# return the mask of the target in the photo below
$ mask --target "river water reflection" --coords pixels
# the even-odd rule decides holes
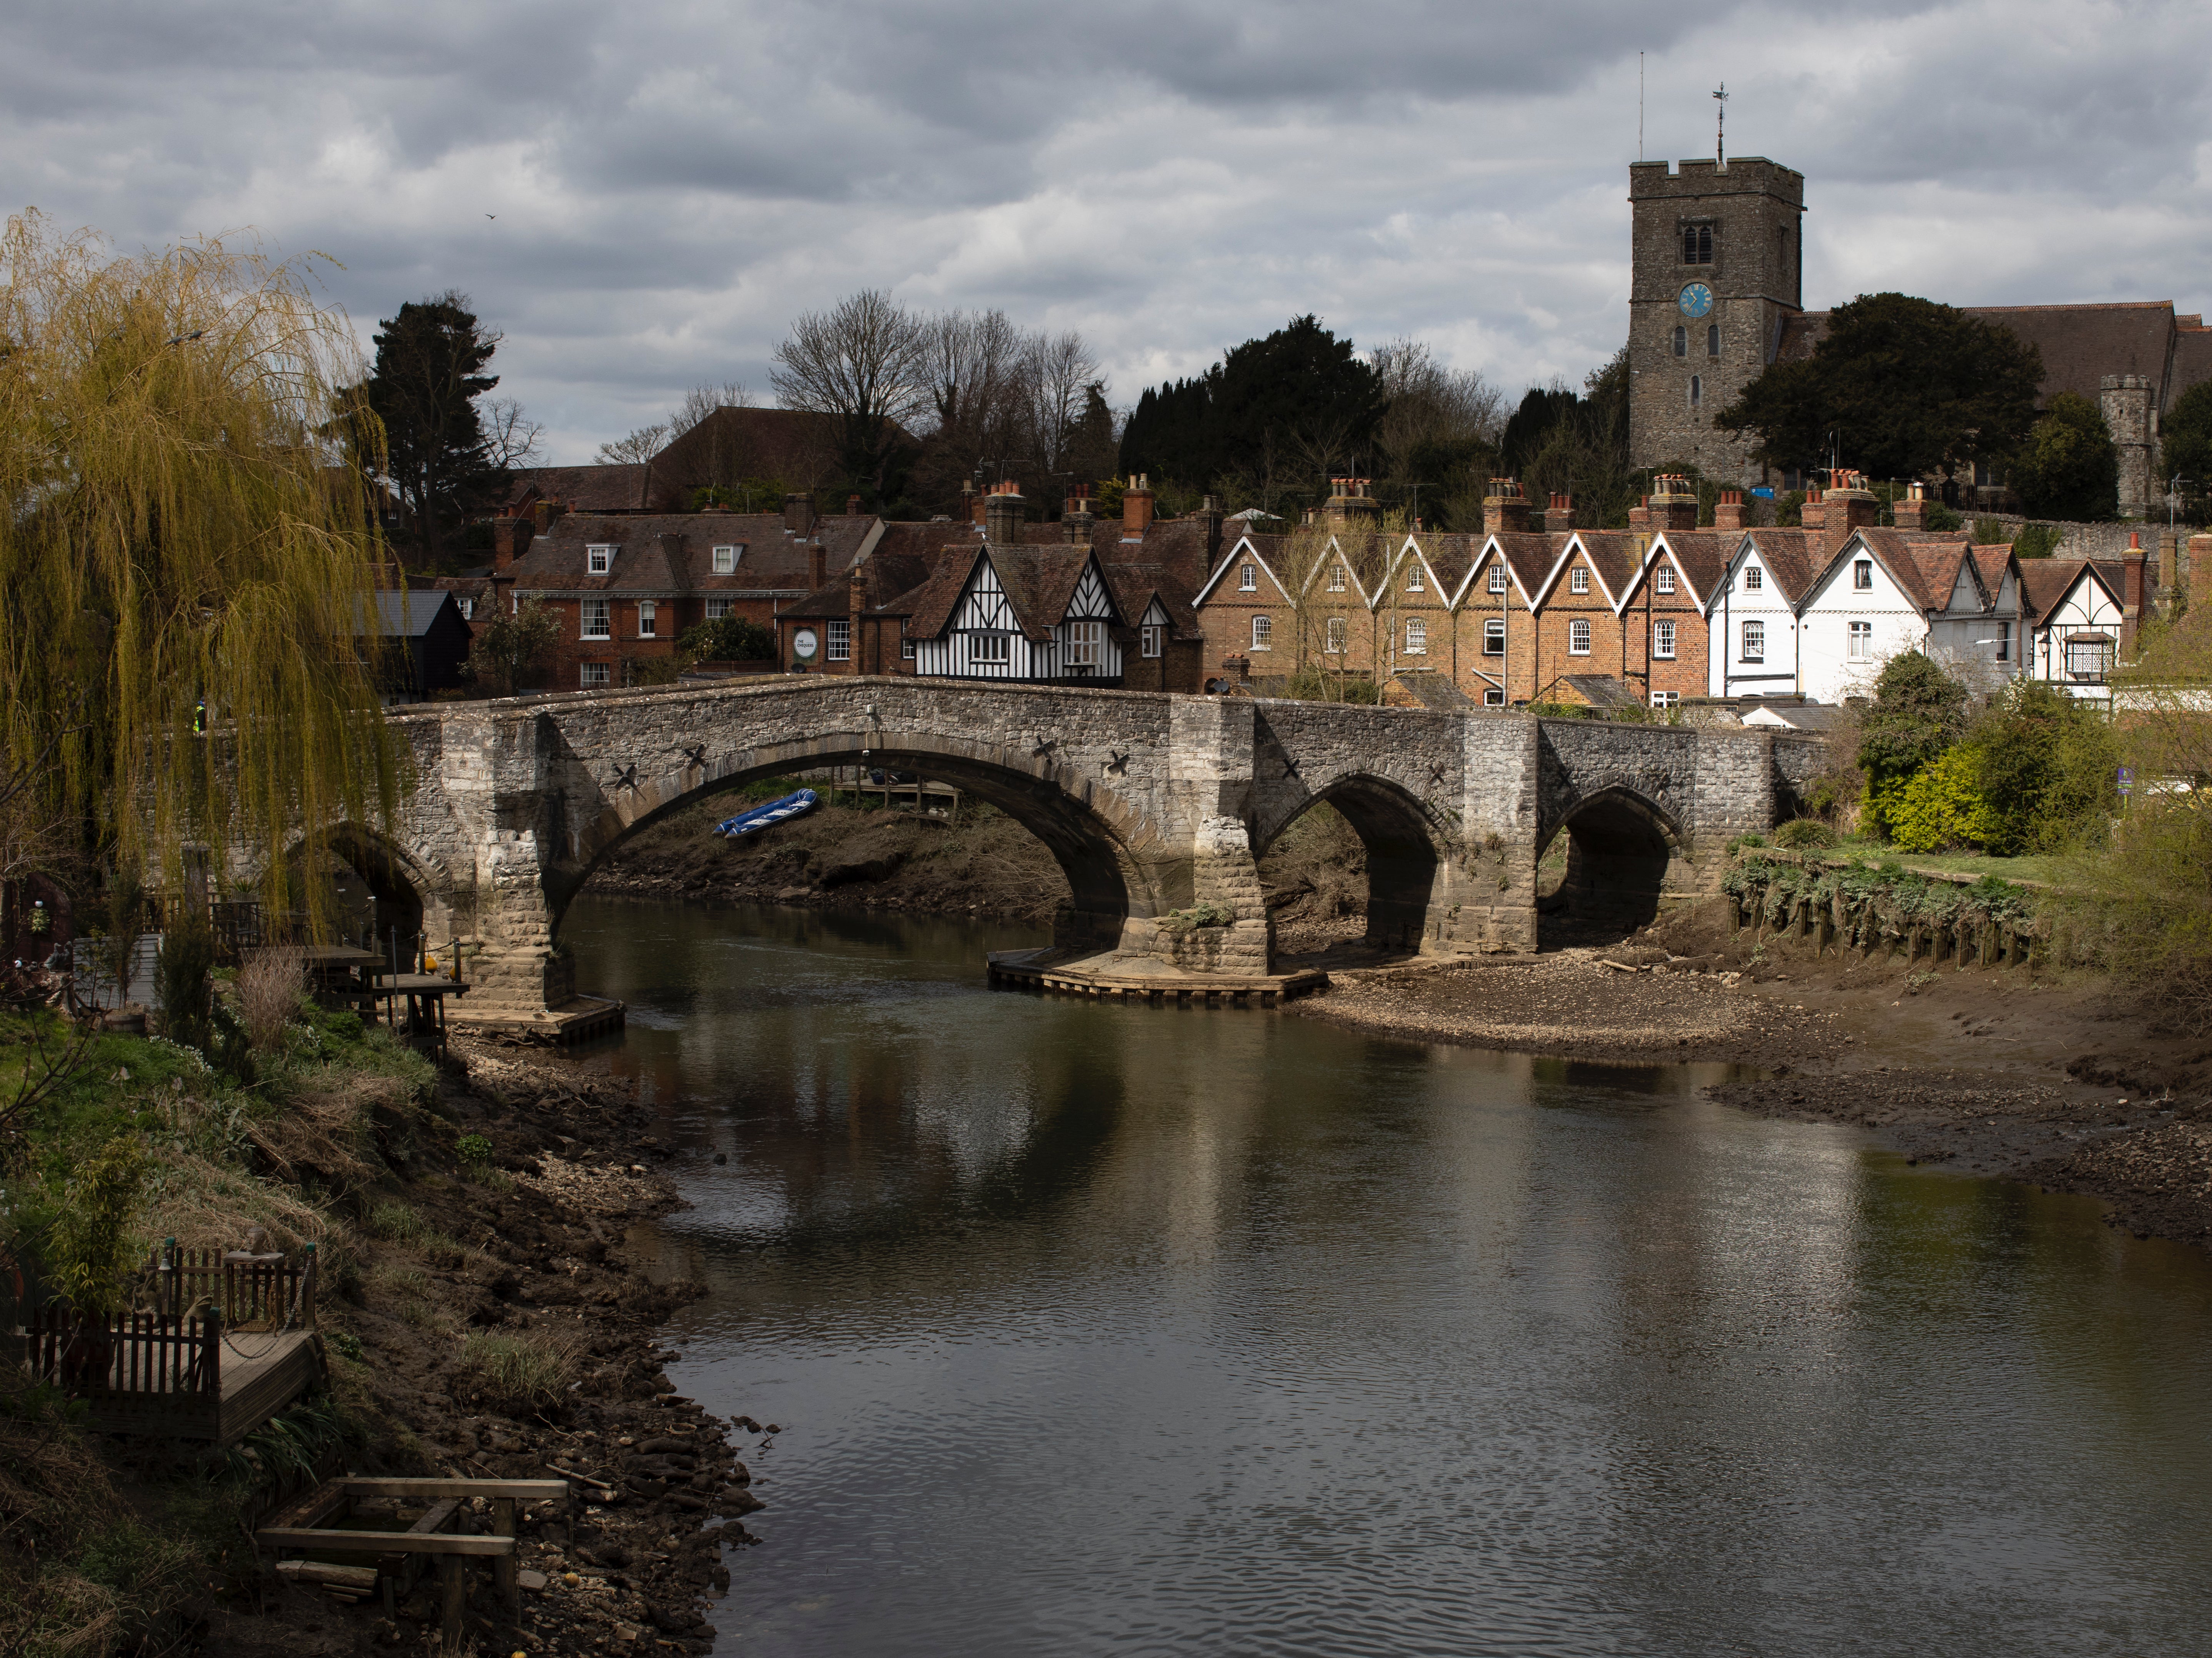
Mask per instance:
[[[674,1139],[730,1158],[680,1164],[691,1207],[657,1229],[665,1266],[713,1285],[676,1323],[678,1386],[717,1412],[747,1412],[784,1431],[749,1461],[767,1502],[717,1619],[739,1653],[2054,1654],[2203,1652],[2212,1641],[2212,1272],[2192,1253],[2114,1236],[2086,1203],[1907,1168],[1846,1129],[1752,1121],[1698,1097],[1711,1067],[1619,1071],[1374,1040],[1280,1014],[1091,1006],[985,991],[979,952],[1026,938],[951,924],[586,898],[565,922],[583,982],[631,1000],[634,1020],[611,1062],[647,1081]]]

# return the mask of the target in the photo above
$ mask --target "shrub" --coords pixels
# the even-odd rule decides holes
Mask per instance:
[[[1954,846],[1984,844],[1995,832],[1996,823],[1978,788],[1978,756],[1971,747],[1958,746],[1921,770],[1885,805],[1884,814],[1893,841],[1905,852],[1927,853]]]
[[[157,955],[155,976],[164,1035],[180,1045],[204,1051],[210,1042],[211,976],[215,963],[215,939],[206,916],[188,912],[179,916],[166,930]]]
[[[267,1054],[281,1049],[288,1029],[297,1016],[304,984],[303,961],[300,950],[289,947],[269,947],[253,952],[239,971],[236,987],[239,1013],[252,1050]]]
[[[700,623],[684,631],[678,639],[679,654],[691,661],[768,661],[776,658],[775,635],[763,623],[733,615]]]
[[[574,1345],[547,1333],[534,1331],[519,1334],[471,1331],[464,1340],[458,1385],[480,1406],[514,1415],[550,1413],[563,1403],[576,1368]]]
[[[2052,798],[2061,773],[2061,744],[2078,726],[2105,732],[2104,722],[2060,689],[2044,682],[2021,679],[2007,687],[1973,723],[1966,744],[1974,756],[1977,789],[1987,810],[1987,845],[1991,852],[2008,856],[2070,838],[2080,806],[2072,798],[2062,802]],[[2078,766],[2083,748],[2077,743],[2071,750]],[[2103,752],[2108,743],[2088,744],[2089,751]]]
[[[1941,532],[1956,532],[1964,527],[1964,519],[1958,512],[1939,502],[1932,502],[1927,510],[1925,521],[1929,531]]]
[[[2078,393],[2062,392],[2054,396],[2033,428],[2026,448],[2011,464],[2011,480],[2027,513],[2072,521],[2100,521],[2113,518],[2117,510],[2118,455],[2110,429],[2099,405]]]
[[[422,1236],[427,1229],[419,1214],[405,1204],[393,1199],[373,1204],[365,1219],[366,1227],[375,1236],[395,1242],[405,1242]]]
[[[125,1279],[140,1264],[132,1224],[143,1198],[148,1163],[143,1143],[137,1135],[117,1135],[81,1165],[68,1184],[65,1199],[50,1231],[47,1264],[54,1288],[82,1313],[112,1313],[126,1305]]]
[[[480,1176],[489,1165],[492,1155],[491,1143],[483,1135],[472,1133],[462,1137],[456,1142],[455,1150],[458,1159],[472,1178]]]
[[[1838,836],[1831,827],[1818,818],[1810,817],[1796,819],[1781,826],[1774,833],[1774,844],[1778,847],[1790,849],[1828,848],[1836,845]]]

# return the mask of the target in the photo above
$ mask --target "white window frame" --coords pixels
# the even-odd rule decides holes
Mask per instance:
[[[971,664],[988,665],[1008,665],[1011,661],[1011,635],[1004,632],[992,633],[979,632],[969,635],[968,659]]]
[[[1340,592],[1346,590],[1346,572],[1344,566],[1340,563],[1332,568],[1327,590],[1333,592]]]
[[[1143,658],[1156,659],[1163,655],[1164,624],[1147,623],[1140,627],[1140,651]]]
[[[1569,583],[1570,592],[1574,594],[1587,594],[1589,590],[1589,571],[1585,567],[1577,566],[1570,572]]]
[[[595,544],[587,546],[587,574],[593,576],[609,574],[617,547],[611,544]]]
[[[1271,650],[1272,618],[1265,614],[1252,617],[1250,649],[1255,652]]]
[[[915,660],[916,656],[915,641],[902,635],[901,641],[901,657],[902,660]]]
[[[734,544],[715,545],[712,550],[712,573],[720,575],[733,574],[736,571],[738,550]]]
[[[1763,591],[1763,571],[1756,566],[1746,566],[1741,574],[1741,591],[1748,592]]]
[[[1426,654],[1426,637],[1425,621],[1420,618],[1407,618],[1405,627],[1404,654]]]
[[[1569,653],[1575,656],[1587,656],[1592,653],[1592,628],[1589,618],[1578,617],[1570,620],[1568,631]]]
[[[1673,619],[1655,619],[1653,625],[1653,653],[1656,659],[1672,660],[1676,656],[1676,624]]]
[[[586,689],[605,688],[611,684],[611,665],[604,663],[586,663],[580,665],[580,688]]]
[[[1248,592],[1257,591],[1257,568],[1253,563],[1244,562],[1240,565],[1238,591]]]
[[[1325,622],[1324,650],[1326,654],[1339,655],[1346,653],[1348,647],[1348,623],[1345,617],[1328,617]]]
[[[581,600],[580,610],[580,637],[586,640],[606,640],[611,638],[611,602],[607,598],[586,597]]]
[[[852,648],[852,625],[849,618],[832,618],[826,623],[825,660],[835,662],[850,661]]]
[[[1873,590],[1873,562],[1870,559],[1862,558],[1855,560],[1853,569],[1853,591],[1869,592]]]
[[[1747,663],[1765,663],[1765,623],[1759,620],[1746,620],[1741,625],[1741,644],[1740,660]]]
[[[1102,621],[1078,620],[1067,623],[1066,666],[1095,667],[1103,665],[1104,655],[1105,625]]]
[[[1873,659],[1872,623],[1865,621],[1852,621],[1847,626],[1847,659],[1855,662],[1870,662]]]
[[[1421,592],[1425,591],[1424,568],[1416,560],[1410,567],[1406,588],[1407,592]]]
[[[1482,651],[1483,655],[1502,657],[1505,653],[1507,628],[1504,617],[1492,616],[1485,620]]]
[[[1505,705],[1505,691],[1501,688],[1486,688],[1484,695],[1484,707],[1502,707]]]
[[[1491,566],[1488,579],[1488,591],[1494,594],[1503,594],[1508,590],[1509,580],[1508,572],[1501,562]]]
[[[732,613],[735,601],[728,598],[709,596],[705,600],[705,619],[710,622],[722,620]]]
[[[1662,564],[1655,574],[1656,592],[1662,595],[1672,595],[1675,591],[1674,572],[1671,565]]]
[[[2012,632],[2012,624],[2008,621],[1997,623],[1996,655],[1996,659],[2000,664],[2011,661]]]
[[[465,620],[473,621],[474,598],[465,597],[459,599],[459,607]]]
[[[650,599],[640,600],[637,606],[637,636],[641,639],[657,637],[657,602]]]
[[[2108,680],[2115,655],[2114,646],[2108,641],[2062,641],[2063,671],[2068,679],[2075,683],[2104,684]]]
[[[1650,706],[1656,710],[1673,708],[1680,705],[1680,692],[1662,690],[1651,692]]]

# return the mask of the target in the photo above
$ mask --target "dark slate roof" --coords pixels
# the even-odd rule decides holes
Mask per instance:
[[[2184,393],[2197,386],[2212,379],[2212,329],[2184,327],[2178,331],[2174,343],[2172,369],[2165,406],[2169,410]]]
[[[1570,686],[1591,707],[1601,708],[1642,707],[1641,698],[1635,689],[1618,677],[1591,675],[1562,675],[1559,682]]]
[[[2045,373],[2038,399],[2044,404],[2060,392],[2073,392],[2097,402],[2102,375],[2140,374],[2172,395],[2181,385],[2179,355],[2175,313],[2169,301],[2027,307],[1960,307],[1970,316],[2005,327],[2040,352]],[[1777,359],[1786,361],[1808,358],[1826,331],[1830,313],[1809,312],[1790,316],[1782,328]],[[2210,361],[2197,379],[2212,371]],[[2169,387],[2169,367],[2176,372]]]
[[[817,518],[807,541],[786,533],[781,514],[696,513],[598,516],[570,513],[555,522],[546,535],[536,537],[514,568],[519,591],[636,592],[650,593],[764,592],[804,593],[809,587],[811,541],[822,543],[827,571],[842,575],[867,548],[878,520],[865,515]],[[740,549],[734,574],[717,576],[712,569],[712,548],[732,544]],[[610,544],[617,549],[607,575],[588,575],[587,549]]]
[[[515,469],[511,474],[507,505],[514,507],[532,499],[562,501],[575,513],[638,512],[665,504],[651,498],[649,464],[630,464]]]
[[[657,486],[679,491],[731,478],[775,478],[792,489],[805,489],[835,469],[839,438],[836,417],[801,410],[725,405],[665,445],[652,459]],[[915,440],[902,429],[895,429],[895,440],[909,445]],[[842,501],[820,500],[817,506],[827,509]]]
[[[863,583],[863,615],[910,617],[933,575],[941,568],[954,564],[964,574],[972,566],[974,546],[939,547],[930,552],[902,537],[889,551],[880,544],[856,566],[799,600],[780,609],[780,616],[837,617],[851,614],[851,577],[856,571]],[[941,533],[945,525],[932,526]]]
[[[468,624],[460,616],[451,593],[441,590],[410,591],[404,593],[382,590],[376,594],[381,634],[387,637],[420,637],[427,633],[444,608],[453,606],[455,618],[465,630]]]
[[[1198,629],[1193,610],[1195,590],[1183,580],[1180,573],[1163,563],[1119,562],[1102,566],[1102,570],[1125,617],[1132,627],[1138,625],[1154,598],[1158,597],[1169,619],[1170,636],[1179,638],[1194,635]]]

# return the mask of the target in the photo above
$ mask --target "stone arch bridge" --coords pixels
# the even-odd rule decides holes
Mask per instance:
[[[371,884],[439,937],[479,938],[471,1010],[524,1014],[560,1004],[574,993],[557,932],[565,908],[608,850],[655,816],[749,780],[814,767],[861,763],[925,771],[1007,812],[1042,840],[1066,872],[1073,898],[1054,926],[1058,945],[1157,958],[1199,973],[1267,973],[1274,950],[1256,861],[1302,813],[1326,799],[1350,822],[1368,848],[1370,942],[1435,953],[1528,950],[1536,944],[1539,858],[1559,832],[1571,837],[1564,897],[1571,908],[1631,923],[1711,889],[1728,840],[1776,823],[1821,763],[1819,741],[1782,733],[1051,687],[995,688],[917,679],[836,677],[444,705],[408,711],[392,722],[413,754],[416,785],[389,835],[349,829],[349,852]]]

